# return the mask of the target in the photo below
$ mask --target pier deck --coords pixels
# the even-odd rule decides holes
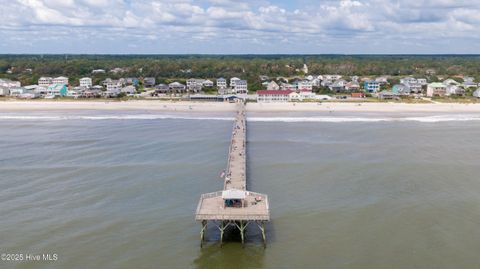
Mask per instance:
[[[246,165],[246,128],[245,105],[239,102],[237,112],[233,126],[231,141],[229,150],[227,168],[225,171],[223,191],[219,191],[205,194],[202,195],[198,204],[196,212],[196,220],[202,222],[201,239],[203,240],[208,221],[212,221],[220,229],[222,241],[224,229],[231,225],[240,229],[243,243],[244,239],[244,230],[250,222],[255,222],[262,232],[263,239],[265,240],[264,223],[270,220],[268,197],[267,195],[253,192],[247,190]],[[245,195],[241,199],[243,205],[235,207],[226,207],[223,195],[229,191]]]

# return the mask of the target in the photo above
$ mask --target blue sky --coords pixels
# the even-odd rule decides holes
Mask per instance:
[[[249,0],[243,1],[223,0],[52,0],[0,0],[0,34],[2,38],[0,44],[0,53],[99,53],[122,54],[126,53],[147,54],[197,53],[216,54],[275,53],[316,54],[332,53],[341,54],[396,54],[479,53],[480,11],[480,1],[468,0],[300,0],[293,1],[281,0]]]

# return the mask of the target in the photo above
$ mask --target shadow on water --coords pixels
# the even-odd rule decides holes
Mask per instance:
[[[228,228],[224,234],[223,244],[220,246],[220,233],[217,227],[210,225],[207,232],[207,236],[202,248],[199,247],[199,255],[194,261],[194,268],[263,268],[264,262],[264,255],[268,248],[268,244],[272,242],[270,236],[273,234],[271,229],[273,225],[269,224],[266,225],[267,233],[267,246],[265,249],[262,239],[261,233],[256,224],[253,223],[247,228],[245,244],[242,246],[240,233],[238,229],[233,227]]]
[[[239,239],[234,241],[233,238],[229,238],[222,246],[217,242],[209,242],[201,248],[199,246],[199,256],[194,260],[193,264],[195,268],[232,268],[230,269],[239,268],[264,268],[264,253],[269,249],[265,249],[262,244],[246,242],[246,243],[243,247]]]

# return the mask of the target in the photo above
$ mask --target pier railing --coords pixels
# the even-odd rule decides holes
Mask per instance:
[[[206,214],[200,214],[201,209],[203,204],[203,201],[210,198],[221,197],[223,191],[214,192],[202,194],[196,210],[196,220],[207,219],[212,219],[212,216],[217,219],[238,219],[240,215],[230,214],[222,214],[220,209],[218,212]],[[260,197],[265,204],[266,209],[266,213],[258,214],[252,213],[242,214],[242,218],[246,220],[269,220],[270,211],[269,206],[268,195],[254,192],[250,191],[246,191],[246,195],[249,196]]]

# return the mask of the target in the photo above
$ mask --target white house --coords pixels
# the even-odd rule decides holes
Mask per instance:
[[[268,83],[267,86],[267,90],[279,90],[280,88],[280,86],[274,81],[272,81]]]
[[[400,80],[400,84],[404,84],[405,85],[410,84],[414,84],[418,83],[418,80],[416,78],[412,77],[404,77],[406,78],[401,78]]]
[[[473,92],[473,97],[480,98],[480,88],[479,88]]]
[[[321,83],[322,80],[319,78],[313,78],[315,79],[311,80],[312,86],[316,87],[320,87]]]
[[[227,86],[227,80],[223,78],[218,78],[216,82],[217,87],[220,88],[226,88]]]
[[[316,99],[316,94],[311,91],[305,90],[303,90],[299,92],[299,96],[300,96],[302,100],[312,100]]]
[[[331,91],[336,92],[342,92],[344,91],[347,84],[347,81],[343,80],[344,79],[340,79],[335,81],[330,85],[328,86]]]
[[[235,87],[237,82],[241,80],[242,79],[236,78],[238,77],[234,77],[230,79],[230,87],[234,88]]]
[[[303,81],[298,81],[297,85],[297,89],[300,91],[306,90],[311,91],[312,91],[312,82],[307,80],[301,80]]]
[[[214,86],[214,82],[210,80],[206,79],[208,80],[204,80],[203,85],[205,87],[212,87]]]
[[[264,103],[283,102],[288,102],[290,99],[290,94],[294,91],[286,90],[260,90],[258,91],[257,92],[257,102],[260,103]]]
[[[235,93],[240,94],[247,94],[248,92],[248,85],[246,80],[240,80],[235,82],[234,91]]]
[[[124,85],[123,84],[120,80],[110,80],[112,79],[105,81],[104,84],[106,88],[107,92],[111,92],[112,93],[114,92],[119,93],[121,89]]]
[[[10,91],[8,87],[0,86],[0,96],[6,96],[10,95]]]
[[[38,81],[38,85],[42,87],[47,87],[51,85],[52,84],[52,80],[54,80],[50,77],[40,77]]]
[[[360,84],[356,81],[352,81],[350,82],[349,82],[344,85],[345,89],[345,90],[354,92],[355,91],[361,90],[360,89]]]
[[[418,77],[417,82],[423,86],[423,85],[427,85],[428,83],[426,78],[419,78]]]
[[[323,75],[323,80],[337,80],[342,78],[342,76],[340,75]]]
[[[132,95],[136,93],[136,89],[135,86],[131,85],[124,87],[121,89],[121,92],[126,94],[128,95]]]
[[[178,82],[173,82],[168,85],[170,90],[173,91],[178,92],[182,92],[186,90],[186,86],[185,85]]]
[[[188,89],[192,89],[201,90],[203,87],[204,80],[203,79],[199,79],[191,78],[186,81],[186,86]]]
[[[0,86],[8,88],[15,87],[21,87],[21,83],[18,81],[13,81],[9,79],[0,79]]]
[[[92,79],[88,77],[84,77],[84,78],[79,79],[79,86],[84,88],[88,88],[92,87]]]
[[[457,85],[447,85],[446,87],[446,91],[445,95],[448,96],[463,96],[465,94],[465,90],[459,86]]]
[[[55,77],[52,81],[52,85],[53,84],[68,85],[69,84],[68,79],[69,78],[61,76],[56,78]]]
[[[280,88],[282,90],[289,90],[293,91],[297,89],[296,88],[295,85],[294,85],[287,83],[281,83]]]

